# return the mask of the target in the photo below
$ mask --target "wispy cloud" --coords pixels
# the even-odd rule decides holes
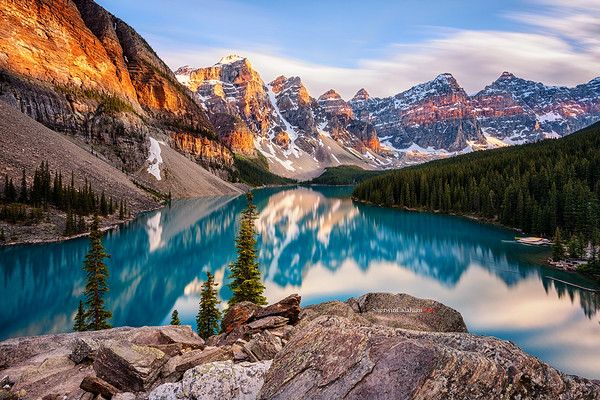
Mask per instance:
[[[159,45],[157,49],[173,69],[186,63],[195,66],[206,66],[214,64],[225,54],[234,53],[247,57],[266,82],[280,75],[300,76],[311,94],[316,97],[330,88],[336,88],[345,99],[352,97],[357,90],[364,86],[373,96],[386,96],[394,94],[431,79],[441,73],[450,72],[469,93],[474,93],[493,81],[506,69],[523,78],[543,82],[547,84],[572,86],[592,79],[600,74],[600,3],[596,0],[537,0],[538,10],[535,14],[518,12],[504,15],[520,24],[520,30],[511,32],[451,29],[440,29],[438,37],[414,44],[397,44],[389,46],[383,58],[359,60],[354,68],[343,68],[307,62],[284,55],[276,48],[192,48],[185,51],[172,51]]]

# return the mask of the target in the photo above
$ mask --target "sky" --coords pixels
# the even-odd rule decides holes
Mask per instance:
[[[177,0],[95,0],[103,7],[129,24],[144,37],[173,71],[181,66],[206,67],[217,63],[221,57],[231,54],[247,57],[266,83],[281,75],[301,77],[311,96],[316,97],[332,87],[348,100],[362,87],[375,97],[390,96],[432,79],[442,73],[451,72],[469,94],[475,93],[498,78],[503,71],[509,71],[519,77],[552,85],[576,86],[600,75],[600,0],[506,0],[502,1],[472,0],[375,0],[371,1],[331,0],[274,1],[270,0]]]

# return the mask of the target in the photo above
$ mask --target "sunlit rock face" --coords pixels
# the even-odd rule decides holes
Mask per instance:
[[[227,113],[238,117],[245,122],[251,132],[258,136],[267,136],[270,129],[279,123],[275,114],[264,84],[260,76],[252,67],[248,59],[235,56],[229,56],[222,59],[216,64],[210,67],[194,69],[187,67],[179,68],[175,73],[180,82],[192,91],[202,103],[205,109],[210,113]]]
[[[354,116],[352,109],[341,97],[334,89],[330,89],[319,97],[318,100],[319,105],[323,108],[325,112],[335,115],[344,115],[349,118],[353,118]]]
[[[0,98],[52,129],[73,134],[81,139],[99,144],[99,150],[119,166],[134,171],[143,164],[146,154],[148,134],[164,135],[172,139],[184,135],[190,140],[211,136],[215,131],[200,106],[177,81],[175,76],[144,40],[127,24],[109,13],[92,0],[42,0],[33,2],[6,2],[0,12],[3,22],[0,28]],[[219,160],[220,165],[231,165],[230,156]],[[229,151],[217,140],[212,147],[223,147],[221,152]]]
[[[231,148],[232,151],[249,157],[255,157],[256,153],[254,145],[254,138],[252,133],[241,119],[230,114],[222,113],[217,113],[215,114],[210,114],[211,121],[220,139]]]
[[[175,73],[179,81],[193,92],[203,105],[221,138],[230,144],[213,116],[220,114],[229,114],[242,120],[254,137],[255,145],[271,162],[275,161],[284,165],[287,170],[301,172],[302,168],[309,169],[321,169],[329,165],[340,165],[328,154],[332,151],[323,144],[322,135],[332,138],[343,146],[356,150],[357,160],[367,163],[374,159],[372,154],[377,154],[380,150],[379,142],[374,129],[370,124],[354,119],[351,108],[334,92],[329,94],[335,106],[324,99],[321,103],[310,95],[299,77],[290,77],[280,76],[267,84],[263,82],[260,76],[252,67],[247,59],[237,56],[227,56],[211,67],[195,69],[188,66],[179,68]],[[237,148],[231,147],[236,152],[251,152],[247,147]],[[379,160],[381,165],[389,164],[389,160]]]

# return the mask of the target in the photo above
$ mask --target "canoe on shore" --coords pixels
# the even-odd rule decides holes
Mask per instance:
[[[520,243],[524,244],[535,245],[549,245],[553,244],[549,240],[545,238],[531,237],[515,237],[515,240]]]

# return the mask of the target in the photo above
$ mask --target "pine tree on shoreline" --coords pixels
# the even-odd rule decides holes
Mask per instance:
[[[108,269],[103,259],[111,256],[106,254],[101,240],[103,234],[100,229],[100,220],[98,214],[95,212],[90,228],[90,248],[85,257],[84,265],[83,269],[87,272],[86,287],[85,291],[87,311],[86,315],[89,322],[87,326],[89,330],[99,330],[112,328],[108,321],[112,316],[112,312],[106,310],[104,296],[109,290],[107,280],[109,276]]]
[[[86,318],[86,313],[83,305],[83,301],[81,300],[80,299],[78,310],[76,315],[74,319],[75,323],[73,329],[74,331],[79,332],[87,331]]]
[[[263,305],[268,304],[263,294],[265,288],[261,281],[260,268],[257,259],[258,250],[256,248],[257,242],[256,238],[257,234],[255,227],[255,220],[258,218],[256,210],[256,206],[252,204],[253,198],[252,194],[249,190],[246,194],[247,207],[242,212],[241,224],[239,232],[235,240],[238,255],[236,261],[228,266],[231,272],[229,276],[232,280],[228,287],[232,290],[233,294],[228,301],[228,308],[241,301],[249,301],[258,305]]]
[[[203,285],[199,307],[199,311],[196,318],[197,326],[197,332],[199,336],[206,340],[209,337],[219,332],[219,321],[221,317],[221,312],[217,307],[218,303],[217,296],[217,292],[215,288],[218,285],[214,283],[214,276],[212,276],[210,272],[207,272],[207,279]]]
[[[171,320],[170,325],[181,325],[181,323],[178,317],[178,312],[175,308],[175,311],[174,309],[171,316]]]

